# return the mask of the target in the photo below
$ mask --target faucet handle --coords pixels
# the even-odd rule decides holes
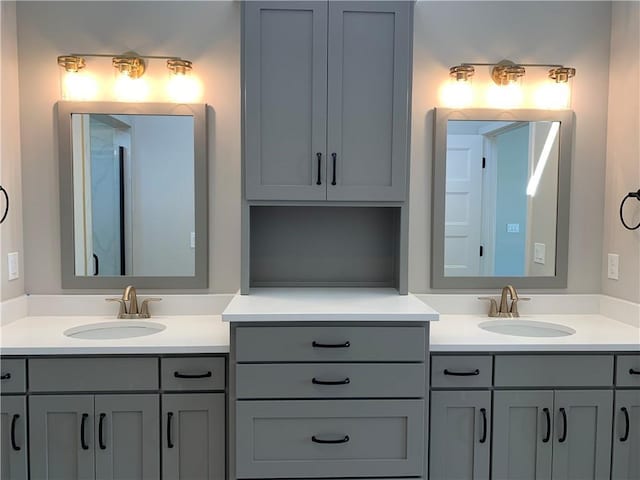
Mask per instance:
[[[519,301],[529,301],[532,299],[529,297],[519,297],[517,298],[512,300],[510,311],[513,317],[519,317],[520,315],[518,310],[517,305]]]
[[[495,299],[491,297],[478,297],[479,300],[489,300],[490,302],[490,309],[488,313],[489,318],[490,317],[497,317],[498,315],[498,308],[496,299]]]
[[[128,313],[127,311],[126,304],[124,300],[120,298],[106,298],[105,301],[110,302],[117,302],[119,303],[119,307],[118,318],[121,318]]]
[[[153,301],[162,301],[162,298],[154,297],[148,297],[143,300],[141,305],[140,312],[140,316],[144,318],[150,318],[150,314],[148,304]]]

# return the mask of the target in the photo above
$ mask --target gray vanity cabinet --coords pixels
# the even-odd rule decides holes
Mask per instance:
[[[27,432],[26,399],[24,395],[17,396],[3,396],[0,401],[0,416],[1,420],[0,431],[0,478],[8,480],[27,480]]]
[[[431,395],[431,416],[430,439],[434,439],[430,445],[430,478],[441,480],[452,479],[489,480],[491,432],[491,391],[434,391]]]
[[[162,444],[163,480],[223,480],[225,476],[225,393],[207,393],[205,394],[164,394],[162,398],[163,438]]]
[[[640,478],[640,390],[617,390],[616,394],[614,414],[612,480],[634,480]]]

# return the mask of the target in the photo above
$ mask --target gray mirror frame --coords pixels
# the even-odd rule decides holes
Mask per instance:
[[[545,110],[523,109],[508,110],[490,109],[455,109],[435,108],[434,113],[434,134],[433,157],[431,257],[431,289],[471,289],[500,288],[508,284],[513,284],[519,288],[541,289],[552,288],[566,288],[568,272],[568,255],[571,165],[572,161],[572,148],[574,133],[574,112],[569,110]],[[525,277],[444,277],[444,270],[445,184],[446,164],[447,120],[545,121],[561,121],[559,147],[558,190],[555,276]]]
[[[131,284],[143,289],[192,289],[208,287],[208,266],[209,262],[208,243],[208,163],[206,104],[134,103],[112,102],[79,102],[61,101],[56,104],[57,113],[59,178],[60,190],[61,249],[62,289],[111,289],[122,288]],[[73,177],[71,117],[72,113],[134,114],[145,115],[186,115],[194,117],[194,163],[195,225],[195,275],[190,277],[164,276],[121,276],[105,277],[75,276]]]

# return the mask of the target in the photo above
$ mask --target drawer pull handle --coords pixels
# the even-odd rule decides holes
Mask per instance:
[[[175,378],[188,379],[193,379],[208,378],[212,377],[212,372],[210,371],[205,372],[207,373],[195,374],[184,374],[176,371],[174,372],[174,376]]]
[[[0,380],[6,380],[11,379],[11,373],[7,373],[5,374],[4,374],[0,376]]]
[[[11,445],[13,450],[16,451],[20,451],[21,447],[17,445],[16,440],[16,423],[20,416],[19,414],[14,414],[12,419],[11,426]]]
[[[340,439],[328,440],[320,439],[314,435],[311,440],[315,443],[324,444],[340,444],[349,442],[350,438],[347,434],[344,437]]]
[[[620,442],[625,442],[628,440],[630,427],[630,422],[629,415],[628,411],[626,407],[622,407],[621,410],[625,417],[625,431],[624,435],[620,438]]]
[[[487,438],[487,420],[486,409],[481,407],[480,411],[482,416],[483,421],[483,425],[482,436],[479,441],[479,443],[485,443]]]
[[[87,413],[83,413],[82,415],[81,422],[81,447],[84,451],[89,449],[88,443],[87,445],[85,436],[86,430],[86,421],[89,415]]]
[[[564,408],[560,408],[559,410],[563,418],[563,429],[562,436],[560,436],[558,440],[560,443],[564,443],[566,440],[568,431],[567,422],[567,417],[566,412]]]
[[[350,383],[350,378],[348,378],[348,377],[343,380],[333,381],[327,381],[319,380],[314,377],[311,382],[316,385],[345,385]]]
[[[629,374],[632,375],[640,375],[640,370],[635,370],[632,368],[629,369]]]
[[[480,374],[480,370],[476,369],[472,371],[453,371],[446,369],[444,369],[444,373],[445,375],[456,376],[476,376]]]
[[[333,168],[333,172],[331,185],[335,186],[337,184],[336,179],[336,159],[337,155],[336,153],[332,153],[331,156],[332,156]]]
[[[104,444],[103,429],[104,420],[106,416],[106,414],[105,413],[101,413],[99,417],[98,439],[99,443],[99,447],[102,451],[106,449],[106,445]]]
[[[325,344],[314,341],[313,340],[312,345],[315,348],[349,348],[351,345],[349,341],[339,344]]]
[[[321,179],[321,173],[322,159],[322,155],[321,151],[316,153],[317,161],[317,178],[316,185],[320,185],[322,184]]]
[[[543,408],[543,413],[545,414],[546,420],[546,434],[542,441],[544,443],[548,443],[550,439],[551,433],[551,421],[550,412],[548,408]]]
[[[171,428],[172,426],[172,422],[173,412],[168,412],[167,415],[167,447],[171,449],[175,446],[174,445],[172,441],[172,432]]]

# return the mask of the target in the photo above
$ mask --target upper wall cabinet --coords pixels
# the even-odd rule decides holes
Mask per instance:
[[[405,201],[407,188],[412,16],[412,2],[248,2],[244,4],[244,152],[246,179],[246,199],[253,200]]]

